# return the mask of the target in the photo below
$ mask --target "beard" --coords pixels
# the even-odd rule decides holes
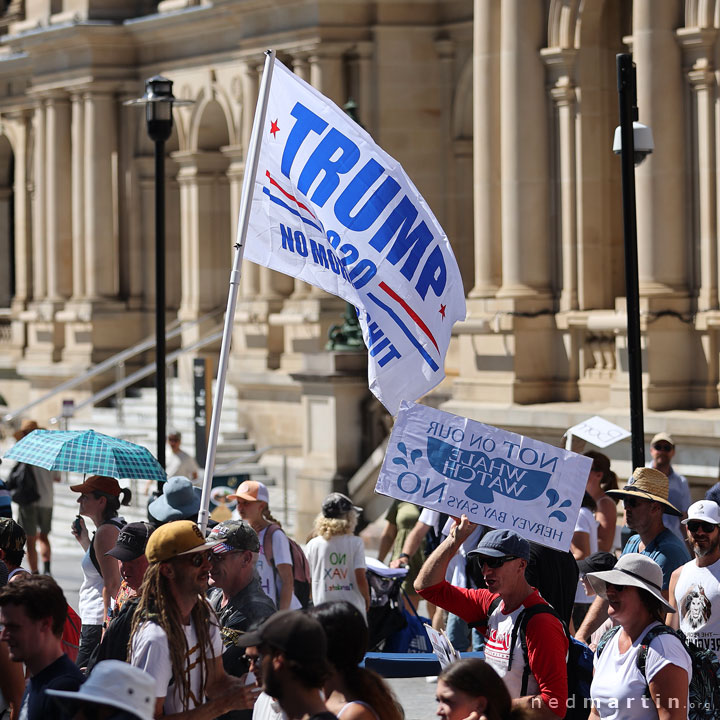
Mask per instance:
[[[708,541],[707,545],[703,547],[698,545],[695,541],[692,545],[693,549],[696,556],[700,557],[704,557],[717,551],[720,546],[720,532],[718,536],[713,539]]]
[[[272,662],[268,662],[262,669],[262,682],[264,691],[272,697],[280,701],[282,697],[282,684],[278,675],[272,666]]]

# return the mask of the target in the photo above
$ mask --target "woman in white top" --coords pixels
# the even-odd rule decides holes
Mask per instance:
[[[312,597],[314,605],[333,600],[345,600],[355,605],[365,618],[370,604],[369,587],[366,574],[365,551],[362,539],[353,534],[357,523],[358,515],[362,508],[355,507],[347,496],[338,492],[330,494],[323,502],[322,512],[315,520],[315,536],[307,544],[306,551],[312,578]]]
[[[85,667],[90,653],[101,640],[103,624],[108,615],[108,609],[120,586],[121,578],[117,559],[105,554],[115,546],[120,529],[126,523],[117,514],[121,503],[128,506],[131,494],[129,489],[120,487],[116,479],[103,476],[91,476],[82,484],[71,486],[72,491],[78,493],[79,514],[92,520],[97,529],[91,538],[81,516],[71,525],[71,532],[85,551],[81,566],[83,573],[83,581],[80,588],[78,609],[82,625],[77,663],[80,668]]]
[[[235,494],[227,496],[227,500],[236,500],[238,512],[241,518],[251,525],[257,534],[260,544],[260,552],[256,566],[263,590],[275,603],[279,610],[300,608],[301,604],[294,594],[293,568],[289,542],[279,523],[273,516],[268,508],[269,496],[267,487],[259,481],[245,481],[239,485]],[[278,526],[271,528],[270,546],[272,551],[272,559],[266,556],[266,535],[270,526]]]
[[[593,513],[595,509],[595,502],[586,490],[576,523],[571,543],[571,551],[576,561],[581,561],[598,551],[598,524]],[[579,578],[574,601],[572,618],[574,627],[579,628],[593,598],[588,596],[580,579]]]
[[[593,707],[589,718],[608,720],[646,720],[653,717],[662,720],[687,720],[689,684],[692,677],[691,661],[680,640],[672,634],[660,634],[652,639],[647,649],[644,676],[636,663],[647,632],[661,624],[667,612],[676,612],[662,596],[663,575],[660,566],[648,556],[637,553],[628,553],[620,558],[613,570],[587,574],[587,579],[598,594],[609,601],[609,615],[620,625],[608,631],[598,645],[594,662],[595,670],[591,691]]]

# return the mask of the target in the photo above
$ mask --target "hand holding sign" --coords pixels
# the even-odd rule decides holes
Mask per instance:
[[[449,536],[456,547],[460,547],[465,540],[472,534],[477,527],[476,523],[471,522],[465,514],[462,514],[460,520],[454,517],[454,523],[451,528]]]

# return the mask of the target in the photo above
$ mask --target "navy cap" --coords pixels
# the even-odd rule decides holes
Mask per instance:
[[[530,553],[530,546],[528,541],[513,531],[506,529],[496,529],[485,534],[481,539],[476,549],[468,553],[468,557],[474,556],[491,557],[503,557],[510,556],[528,560]]]

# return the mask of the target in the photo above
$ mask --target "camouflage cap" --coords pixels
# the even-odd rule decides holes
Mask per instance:
[[[25,532],[19,524],[10,518],[0,518],[0,548],[7,551],[22,551],[25,546],[27,537]]]
[[[244,551],[259,552],[260,548],[258,537],[254,529],[240,520],[229,520],[220,523],[211,529],[208,540],[216,540],[221,542],[213,548],[215,553],[221,554],[237,550]]]

